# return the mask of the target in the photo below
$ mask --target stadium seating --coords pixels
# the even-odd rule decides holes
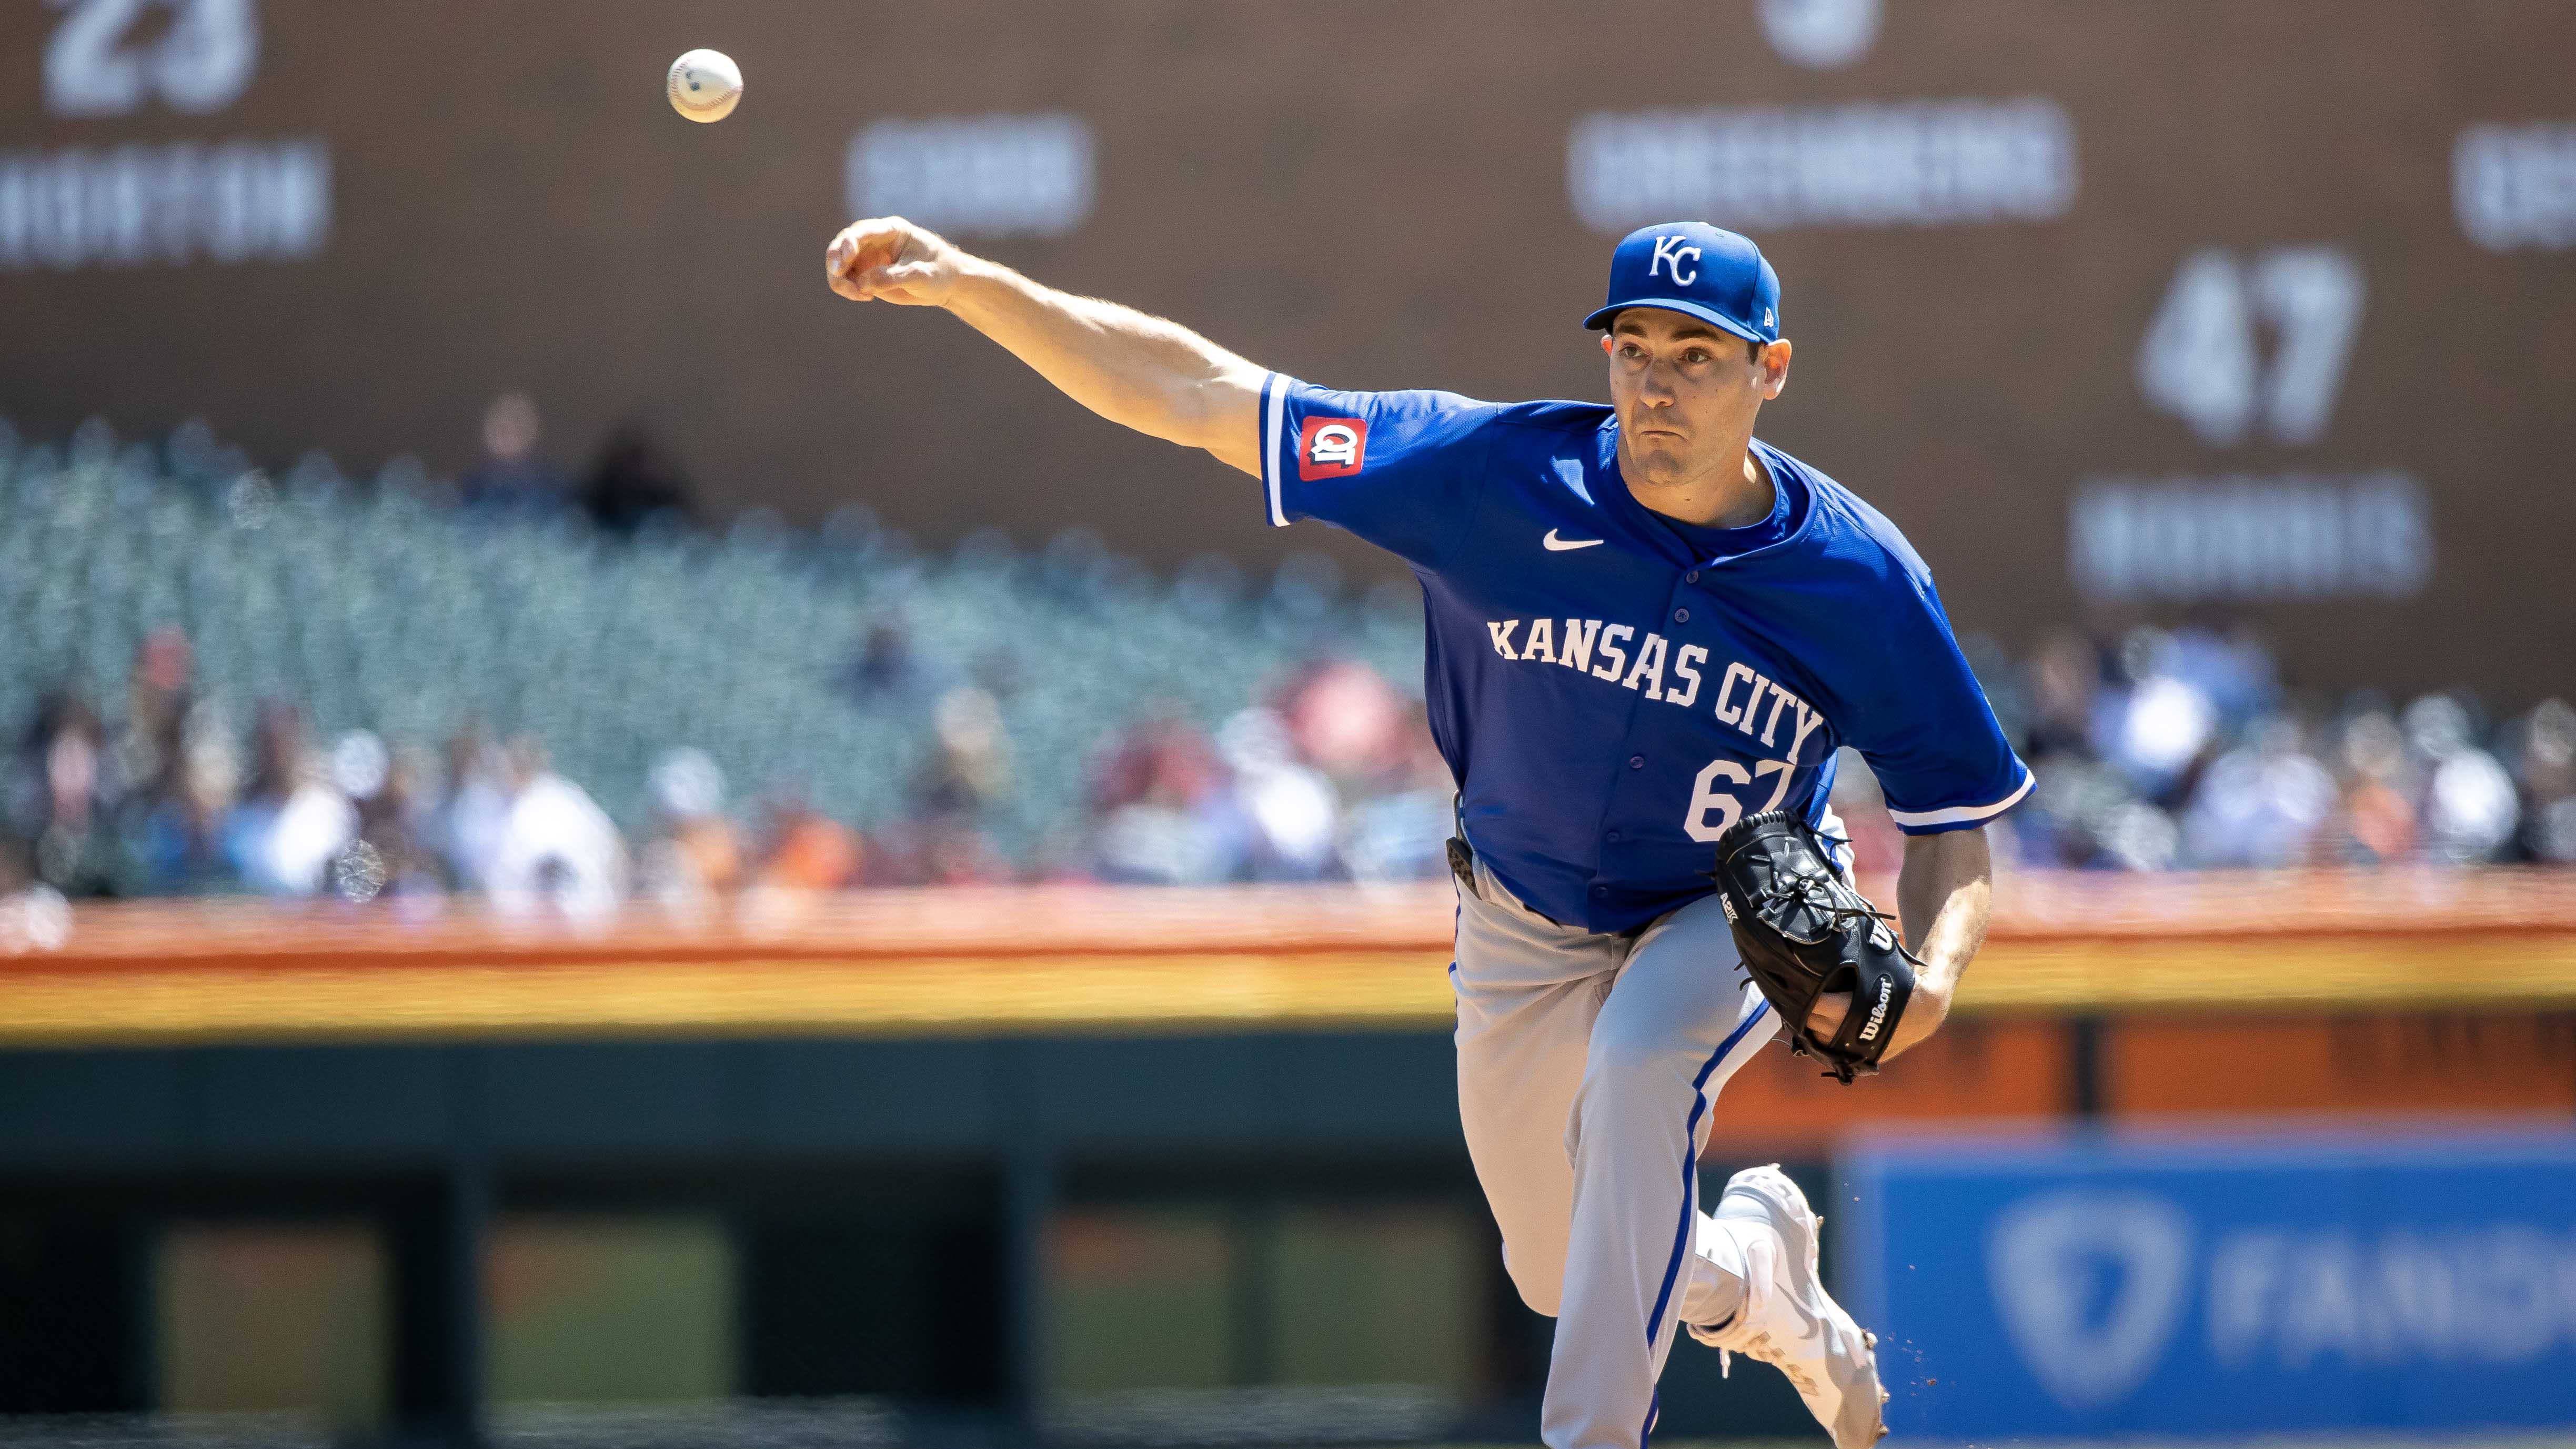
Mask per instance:
[[[705,749],[742,794],[784,790],[864,829],[892,817],[927,745],[929,707],[948,683],[978,682],[999,699],[1019,779],[985,825],[1015,857],[1079,817],[1084,761],[1109,729],[1150,710],[1210,725],[1254,697],[1262,679],[1330,643],[1401,681],[1419,677],[1420,621],[1409,590],[1344,601],[1324,560],[1293,560],[1268,590],[1246,590],[1230,564],[1212,558],[1158,582],[1076,532],[1032,555],[993,534],[969,539],[946,558],[923,556],[855,505],[814,533],[753,514],[722,534],[672,528],[616,539],[578,520],[482,518],[439,501],[416,464],[394,462],[370,484],[353,483],[317,454],[273,482],[194,424],[158,446],[118,443],[95,422],[65,446],[24,445],[0,424],[0,603],[16,626],[0,633],[0,719],[27,720],[44,691],[70,685],[114,713],[139,643],[151,629],[177,624],[195,647],[199,684],[240,724],[264,698],[302,703],[320,740],[363,726],[397,744],[434,745],[468,722],[542,739],[559,770],[584,784],[631,836],[646,827],[650,763],[674,745]],[[853,682],[862,642],[881,623],[902,629],[915,664],[905,676],[872,690]]]

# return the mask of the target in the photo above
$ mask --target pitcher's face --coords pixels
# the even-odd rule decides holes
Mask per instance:
[[[1787,341],[1756,345],[1682,313],[1651,307],[1634,307],[1618,315],[1605,341],[1612,403],[1622,431],[1624,464],[1647,475],[1639,481],[1664,482],[1695,478],[1744,447],[1762,402],[1780,395],[1791,349]]]

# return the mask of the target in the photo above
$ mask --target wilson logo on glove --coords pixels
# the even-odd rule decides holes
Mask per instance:
[[[1877,1000],[1865,1026],[1858,1036],[1858,1040],[1866,1042],[1876,1040],[1890,1007],[1890,997],[1894,984],[1893,978],[1882,978],[1879,983]],[[1887,934],[1883,929],[1873,932],[1873,943],[1881,941]]]

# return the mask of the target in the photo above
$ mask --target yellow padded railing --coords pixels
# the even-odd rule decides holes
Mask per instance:
[[[84,905],[60,947],[0,955],[0,1044],[24,1046],[177,1042],[619,1036],[895,1036],[1209,1030],[1446,1029],[1450,892],[1440,887],[1253,887],[1195,890],[1048,887],[750,898],[688,916],[640,906],[607,921],[512,920],[454,902],[433,910],[231,901]],[[1995,928],[1961,995],[1962,1011],[2040,1014],[2177,1010],[2449,1009],[2528,1010],[2576,1003],[2576,873],[2489,871],[2170,876],[2023,874],[1999,881]]]

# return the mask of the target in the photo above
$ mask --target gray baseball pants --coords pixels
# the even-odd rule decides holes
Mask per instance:
[[[1698,1161],[1710,1129],[1711,1105],[1727,1080],[1773,1036],[1774,1016],[1742,968],[1720,901],[1712,895],[1666,915],[1636,935],[1603,935],[1560,926],[1524,907],[1476,860],[1473,892],[1461,886],[1454,972],[1460,1105],[1467,1145],[1502,1236],[1507,1271],[1530,1308],[1558,1318],[1542,1414],[1542,1440],[1553,1449],[1640,1449],[1653,1424],[1656,1383],[1681,1322],[1717,1323],[1741,1303],[1744,1257],[1734,1238],[1699,1209]]]

